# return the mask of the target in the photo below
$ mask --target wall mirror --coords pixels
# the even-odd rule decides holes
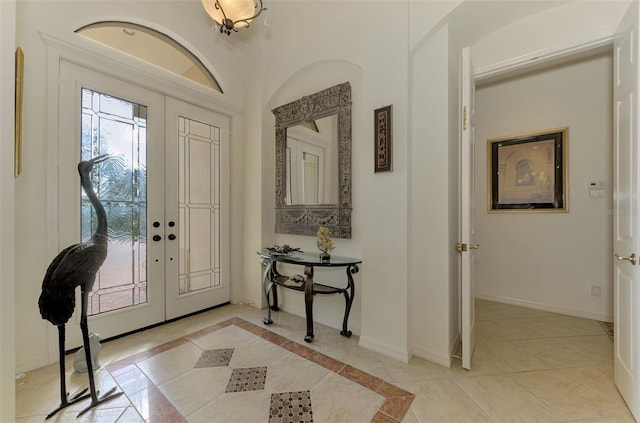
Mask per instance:
[[[334,238],[351,238],[351,85],[347,82],[326,89],[273,109],[276,120],[276,232],[303,235],[315,235],[320,226],[328,226]]]

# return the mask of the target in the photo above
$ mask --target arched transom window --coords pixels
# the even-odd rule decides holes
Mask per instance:
[[[90,24],[75,31],[77,33],[159,67],[222,93],[221,88],[215,78],[197,57],[181,44],[170,37],[153,29],[140,25],[127,22],[115,21],[107,21]]]

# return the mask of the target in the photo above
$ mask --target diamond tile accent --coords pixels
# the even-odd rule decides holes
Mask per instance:
[[[197,368],[202,368],[215,367],[228,366],[234,351],[234,348],[229,348],[227,349],[205,350],[200,357],[196,363],[194,367]]]
[[[278,393],[271,394],[271,402],[269,419],[269,423],[313,423],[310,391],[301,391]]]
[[[239,392],[257,390],[263,390],[265,385],[267,371],[267,367],[265,365],[264,367],[246,368],[233,369],[230,379],[225,392]]]

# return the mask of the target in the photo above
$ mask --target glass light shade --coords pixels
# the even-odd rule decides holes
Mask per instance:
[[[248,18],[253,18],[258,11],[254,0],[202,0],[203,7],[210,17],[220,25],[225,24],[225,14],[227,19],[234,23],[240,20],[244,22],[238,22],[239,27],[246,27],[252,21]],[[216,9],[216,3],[218,3],[220,7]],[[224,14],[223,16],[222,10],[224,10]]]

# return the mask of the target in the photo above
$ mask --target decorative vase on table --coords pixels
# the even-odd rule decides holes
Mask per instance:
[[[335,247],[330,237],[331,234],[329,229],[327,227],[321,226],[318,230],[316,234],[316,244],[321,251],[320,256],[321,261],[330,261],[330,253]]]

